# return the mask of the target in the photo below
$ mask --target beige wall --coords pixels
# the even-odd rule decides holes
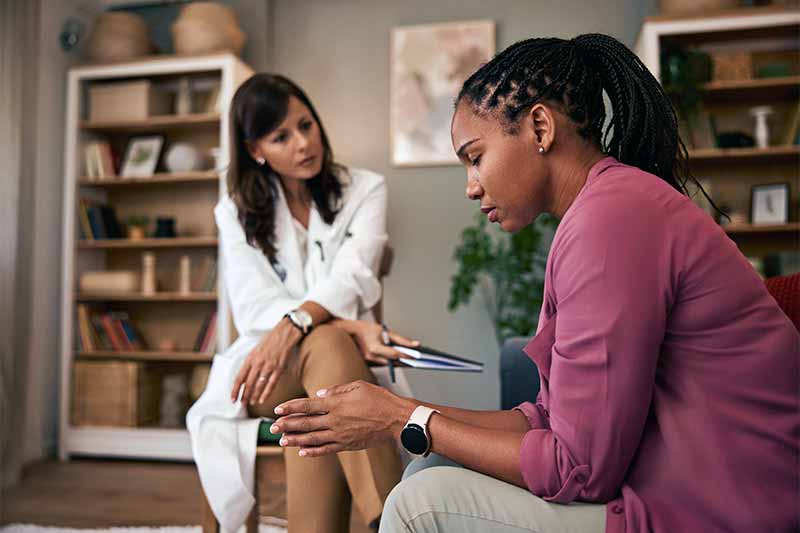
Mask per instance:
[[[387,322],[393,327],[437,347],[484,361],[487,367],[483,376],[461,376],[448,373],[411,374],[412,388],[420,398],[478,408],[493,408],[499,405],[498,348],[480,297],[474,299],[471,306],[452,315],[446,310],[451,275],[457,270],[451,256],[462,229],[471,222],[477,207],[464,199],[465,173],[460,167],[398,169],[390,165],[389,128],[389,35],[393,26],[475,19],[496,20],[498,50],[526,37],[539,36],[571,37],[581,32],[608,32],[632,47],[646,11],[652,10],[653,1],[620,0],[612,1],[561,0],[557,1],[508,0],[492,2],[481,0],[416,0],[392,1],[329,0],[272,0],[270,68],[295,80],[306,90],[320,112],[338,159],[350,165],[366,167],[386,175],[389,189],[389,234],[396,253],[395,269],[385,283],[385,314]]]

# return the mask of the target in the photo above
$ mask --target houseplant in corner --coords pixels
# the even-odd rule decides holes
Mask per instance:
[[[535,333],[543,294],[545,264],[551,240],[558,221],[549,215],[542,215],[532,224],[513,234],[506,234],[492,229],[487,223],[486,217],[478,213],[475,225],[463,229],[461,240],[453,255],[459,264],[458,272],[452,276],[448,308],[451,312],[470,301],[476,286],[482,289],[499,346],[511,336],[530,336]]]

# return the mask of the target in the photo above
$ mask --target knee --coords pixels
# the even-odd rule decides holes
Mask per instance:
[[[348,351],[357,350],[353,341],[349,334],[340,328],[329,324],[323,324],[315,327],[305,338],[300,345],[300,350],[308,350],[314,352]]]
[[[454,479],[462,469],[451,467],[432,467],[418,472],[400,482],[390,493],[386,500],[381,521],[381,532],[409,531],[409,524],[414,518],[439,508],[442,496],[450,493],[458,481]]]

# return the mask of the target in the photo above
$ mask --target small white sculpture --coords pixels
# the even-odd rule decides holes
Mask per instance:
[[[754,135],[756,142],[756,146],[759,148],[769,148],[769,131],[767,117],[773,113],[773,108],[769,106],[759,106],[750,109],[750,113],[755,119],[755,130]]]

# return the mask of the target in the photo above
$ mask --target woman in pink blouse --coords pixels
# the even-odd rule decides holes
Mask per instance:
[[[538,366],[542,385],[537,404],[526,403],[511,411],[482,412],[422,404],[361,381],[317,393],[318,398],[294,400],[276,408],[278,415],[306,414],[278,419],[274,431],[289,432],[283,444],[301,447],[301,455],[314,456],[378,445],[399,437],[408,450],[424,455],[433,451],[466,466],[430,468],[410,477],[395,488],[385,506],[380,531],[691,532],[786,532],[799,530],[800,336],[733,242],[687,195],[687,160],[672,107],[659,84],[634,54],[612,37],[594,34],[571,39],[530,39],[509,47],[464,82],[451,125],[454,148],[467,169],[467,196],[507,232],[518,231],[546,211],[561,220],[547,260],[544,301],[537,334],[525,350]],[[603,91],[614,111],[606,130]]]

